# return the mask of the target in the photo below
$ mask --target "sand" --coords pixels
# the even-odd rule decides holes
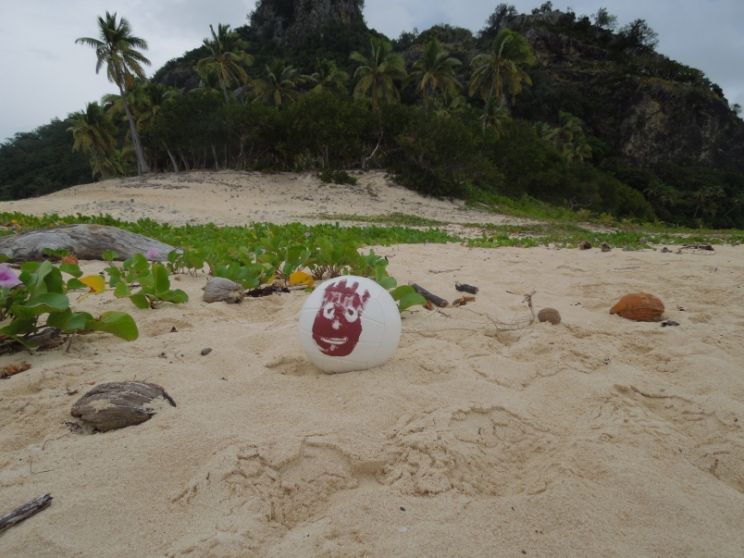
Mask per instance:
[[[611,252],[546,249],[470,249],[457,245],[405,245],[376,249],[390,258],[390,272],[401,281],[416,281],[453,300],[455,280],[481,287],[474,304],[432,312],[420,309],[404,313],[401,346],[393,359],[379,369],[328,376],[307,362],[298,343],[296,318],[306,296],[300,292],[244,301],[241,305],[207,304],[200,299],[205,276],[178,275],[173,282],[192,297],[188,304],[144,311],[107,293],[77,303],[88,311],[127,310],[136,318],[142,336],[131,344],[99,333],[74,339],[69,349],[0,357],[0,365],[27,359],[33,368],[0,383],[0,514],[48,491],[55,499],[47,510],[0,535],[0,557],[82,557],[479,556],[743,556],[744,552],[744,281],[744,248],[720,246],[712,253]],[[96,383],[137,379],[161,384],[177,402],[144,424],[104,434],[76,435],[66,425],[73,402]],[[660,296],[677,327],[632,322],[609,314],[609,307],[624,293],[644,290]],[[214,206],[229,207],[223,191],[206,178],[201,190],[157,189],[163,205],[203,219]],[[76,188],[74,205],[61,193],[37,200],[0,204],[0,209],[97,206],[113,201],[105,189],[125,188],[111,183]],[[520,295],[533,290],[536,309],[551,305],[562,313],[562,324],[525,324],[530,314]],[[376,209],[352,205],[354,212],[407,211],[397,204]],[[470,222],[477,217],[454,206],[441,206]],[[255,190],[250,206],[272,208]],[[101,262],[83,262],[87,271],[101,270]],[[313,197],[311,187],[297,195]]]

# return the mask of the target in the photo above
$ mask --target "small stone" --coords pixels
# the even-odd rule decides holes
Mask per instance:
[[[587,250],[592,248],[592,246],[590,242],[586,240],[584,240],[579,243],[578,248],[581,250]]]
[[[666,246],[661,249],[661,253],[669,253],[673,252]]]
[[[138,424],[147,421],[156,413],[153,402],[160,397],[175,407],[175,402],[165,391],[162,387],[155,384],[140,382],[113,382],[98,385],[83,396],[72,407],[71,414],[96,431],[102,432]]]
[[[609,244],[605,242],[606,243],[602,243],[600,247],[602,252],[607,252],[611,251],[611,248]]]
[[[173,325],[170,331],[172,333],[174,333],[178,331],[176,327],[174,326]]]
[[[212,352],[212,348],[206,347],[208,348],[203,348],[200,353],[203,356],[205,356]]]
[[[675,327],[680,325],[679,323],[673,320],[667,320],[661,323],[662,328],[663,327]]]
[[[538,313],[538,318],[539,322],[548,322],[554,325],[561,324],[561,318],[560,314],[556,309],[552,308],[542,308]]]

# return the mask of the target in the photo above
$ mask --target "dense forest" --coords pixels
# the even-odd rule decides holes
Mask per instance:
[[[93,47],[99,63],[119,92],[31,133],[20,133],[0,147],[0,198],[11,199],[40,195],[91,179],[142,173],[210,169],[321,172],[324,177],[345,178],[344,170],[384,168],[403,185],[429,195],[481,200],[530,197],[566,207],[625,218],[699,226],[744,227],[744,125],[737,106],[729,106],[720,88],[698,71],[655,52],[657,35],[643,19],[618,28],[615,17],[604,8],[589,16],[555,10],[549,1],[527,15],[504,3],[498,6],[479,33],[445,24],[404,33],[394,41],[367,27],[362,16],[363,0],[261,0],[244,27],[210,26],[201,46],[162,66],[148,81],[144,73],[146,41],[134,35],[125,18],[109,13],[98,19],[99,38],[79,38],[81,45]]]

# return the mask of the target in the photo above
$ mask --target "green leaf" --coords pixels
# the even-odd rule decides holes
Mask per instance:
[[[114,295],[118,298],[122,298],[130,296],[131,292],[127,284],[123,281],[119,281],[115,286],[114,291]]]
[[[150,307],[149,299],[147,297],[144,292],[140,291],[140,292],[133,294],[129,297],[131,301],[135,304],[135,306],[141,309],[149,309]]]
[[[12,337],[25,334],[30,333],[36,330],[36,326],[37,320],[35,316],[30,318],[16,318],[11,323],[0,329],[1,334]]]
[[[397,286],[397,282],[394,277],[388,276],[383,276],[379,278],[378,277],[377,281],[384,289],[389,290],[394,288]]]
[[[54,293],[64,294],[65,283],[61,273],[58,268],[54,267],[46,276],[44,280],[46,287],[47,292]]]
[[[104,312],[98,320],[92,320],[90,323],[90,330],[99,331],[110,333],[128,341],[132,341],[138,338],[138,329],[134,320],[129,314],[122,312]]]
[[[68,309],[67,311],[50,314],[47,320],[47,325],[59,329],[65,333],[74,333],[90,329],[90,323],[93,319],[92,315],[86,312],[73,312]]]
[[[162,293],[170,290],[170,283],[167,269],[162,264],[156,263],[152,263],[152,273],[154,281],[154,287],[155,293]]]
[[[183,291],[179,289],[174,289],[176,290],[171,290],[164,293],[159,293],[158,299],[164,301],[178,304],[179,303],[184,303],[188,301],[188,295]]]
[[[118,254],[116,251],[112,250],[105,250],[102,254],[102,258],[104,261],[111,262],[116,259],[118,258]]]
[[[74,278],[69,279],[67,282],[66,286],[68,291],[70,290],[87,289],[88,287],[76,278],[72,277]]]
[[[82,272],[77,264],[67,263],[63,263],[58,266],[60,271],[68,274],[73,276],[74,278],[78,278],[82,276]]]
[[[426,300],[423,296],[418,293],[414,291],[406,294],[400,298],[398,305],[401,312],[413,306],[418,305],[426,305]]]
[[[60,312],[67,310],[69,307],[69,303],[68,299],[65,295],[57,293],[43,293],[33,297],[22,304],[15,304],[11,311],[15,316],[23,318],[30,318],[33,316],[38,316],[45,313]]]
[[[412,286],[408,285],[401,285],[390,292],[390,293],[394,300],[398,301],[404,296],[410,293],[416,293]]]
[[[117,267],[112,265],[112,266],[106,268],[104,272],[107,272],[109,276],[109,286],[113,287],[122,280],[122,274],[121,270]]]

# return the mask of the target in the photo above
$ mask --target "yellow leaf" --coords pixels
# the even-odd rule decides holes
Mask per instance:
[[[299,272],[297,271],[290,274],[289,278],[289,282],[290,286],[300,286],[298,285],[313,286],[314,284],[314,280],[311,275],[305,272]]]
[[[103,277],[99,275],[90,275],[84,276],[78,280],[90,288],[91,292],[98,293],[103,292],[105,288],[105,281]]]

